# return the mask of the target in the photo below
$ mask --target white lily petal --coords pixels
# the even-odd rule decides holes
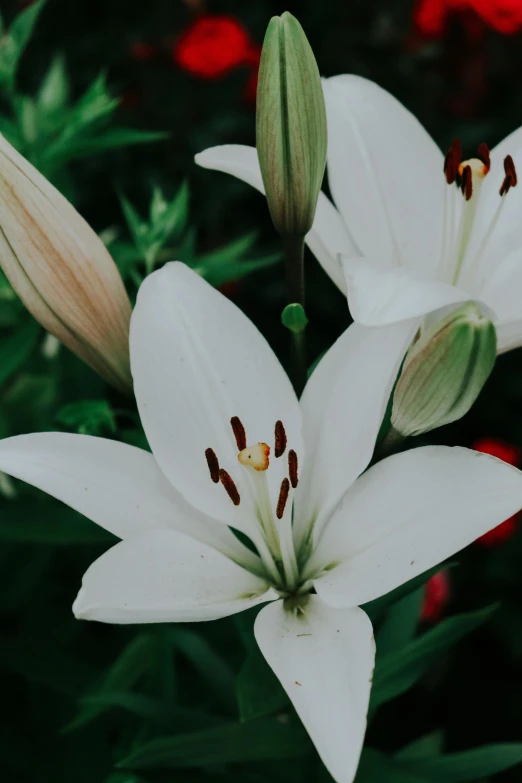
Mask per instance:
[[[182,263],[171,263],[148,277],[141,287],[131,323],[130,350],[135,393],[142,422],[155,457],[171,483],[194,506],[210,516],[248,532],[248,494],[244,489],[249,469],[241,466],[237,460],[238,450],[230,422],[232,417],[238,416],[245,428],[247,443],[265,442],[272,447],[276,421],[282,420],[287,432],[289,447],[301,453],[301,416],[298,402],[289,380],[275,355],[262,335],[238,308]],[[235,506],[222,485],[211,480],[205,454],[208,448],[213,449],[222,468],[228,472],[240,490],[241,504]],[[267,475],[276,500],[281,481],[278,471],[283,460],[273,460]]]
[[[358,252],[356,245],[347,230],[339,213],[325,194],[320,192],[313,226],[306,238],[308,246],[335,284],[344,292],[344,278],[337,257],[340,252],[349,256]],[[227,173],[237,177],[264,194],[264,188],[256,148],[240,145],[225,145],[207,149],[195,156],[195,162],[202,167]]]
[[[496,324],[497,342],[497,354],[501,354],[522,346],[522,319],[508,323]]]
[[[491,456],[466,449],[440,446],[415,449],[387,458],[373,467],[359,479],[347,493],[326,528],[309,567],[310,571],[330,568],[314,582],[317,592],[330,605],[338,607],[361,605],[390,591],[453,555],[522,508],[522,472]]]
[[[341,75],[323,80],[329,132],[328,175],[333,198],[362,255],[383,260],[387,266],[404,265],[428,275],[435,274],[441,257],[444,182],[442,153],[414,116],[392,96],[372,82],[357,76]]]
[[[254,630],[261,651],[288,694],[326,767],[337,783],[353,783],[364,738],[375,651],[372,626],[366,614],[360,609],[336,610],[329,608],[315,596],[310,596],[301,613],[286,610],[284,602],[280,601],[262,609],[256,620]]]
[[[73,606],[73,612],[77,618],[110,623],[125,624],[163,622],[187,622],[213,620],[233,614],[277,597],[267,583],[234,563],[221,553],[176,531],[154,530],[125,540],[113,547],[92,564],[84,575],[81,589]]]
[[[376,440],[401,363],[418,327],[418,320],[396,324],[387,329],[369,329],[356,324],[351,325],[324,356],[310,378],[302,396],[303,428],[307,461],[301,475],[296,501],[294,528],[298,546],[307,535],[311,524],[315,520],[314,534],[318,536],[324,522],[347,489],[367,466],[372,456]]]
[[[520,294],[522,290],[522,246],[502,260],[491,272],[486,280],[481,292],[481,296],[498,315],[500,324],[522,319],[522,298]]]
[[[403,267],[385,269],[365,259],[360,258],[342,259],[346,281],[350,311],[355,321],[368,327],[380,327],[424,315],[449,305],[458,304],[475,299],[470,293],[434,279],[428,280]]]
[[[143,450],[111,440],[83,435],[45,432],[13,437],[0,441],[0,470],[37,487],[65,503],[118,537],[125,538],[158,528],[169,528],[186,534],[216,548],[237,560],[254,566],[260,563],[236,538],[227,528],[192,508],[168,482],[151,454]]]

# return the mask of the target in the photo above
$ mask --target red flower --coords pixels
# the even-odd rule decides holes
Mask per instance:
[[[249,33],[241,23],[233,17],[222,15],[205,15],[200,17],[183,33],[174,46],[172,54],[174,60],[179,67],[203,79],[219,79],[240,66],[258,63],[258,48]]]
[[[521,451],[518,447],[498,439],[485,437],[478,440],[473,443],[472,448],[476,450],[496,457],[516,467],[521,461]],[[477,539],[477,543],[486,547],[494,547],[510,539],[514,534],[516,530],[518,521],[521,513],[517,513],[486,534]]]
[[[522,0],[418,0],[414,12],[414,21],[418,31],[429,37],[441,38],[446,29],[447,24],[451,17],[460,17],[473,23],[469,16],[470,14],[498,32],[507,35],[514,34],[522,30]]]
[[[447,572],[443,570],[433,575],[426,583],[423,603],[421,611],[421,619],[427,622],[437,622],[443,614],[450,597],[450,584]]]

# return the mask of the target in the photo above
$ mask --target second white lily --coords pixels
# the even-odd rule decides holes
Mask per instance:
[[[522,504],[522,473],[487,455],[457,448],[428,447],[389,457],[366,472],[391,389],[416,325],[401,323],[383,331],[351,326],[328,352],[314,372],[299,403],[281,365],[260,333],[234,305],[182,264],[171,264],[148,277],[140,290],[131,325],[131,364],[140,414],[153,454],[113,441],[77,435],[44,432],[0,441],[0,469],[47,491],[123,539],[89,567],[74,606],[76,617],[114,623],[185,622],[217,619],[264,602],[254,627],[259,647],[289,695],[327,768],[338,783],[352,783],[364,738],[374,659],[372,624],[359,606],[384,594],[440,562],[518,511]],[[240,543],[231,527],[250,537],[257,553]]]
[[[335,206],[324,193],[320,194],[314,225],[307,237],[307,244],[337,286],[347,294],[353,320],[367,326],[381,326],[414,317],[420,317],[471,300],[479,302],[485,315],[494,321],[499,354],[522,345],[522,228],[522,187],[518,186],[517,169],[522,169],[522,127],[511,134],[491,151],[482,143],[475,155],[465,160],[460,143],[456,140],[445,157],[421,124],[400,102],[373,82],[353,75],[341,75],[323,80],[328,126],[328,179]],[[259,189],[263,190],[255,148],[237,145],[209,148],[195,157],[198,165],[233,174]]]

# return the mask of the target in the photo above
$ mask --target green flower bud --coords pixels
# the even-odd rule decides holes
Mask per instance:
[[[269,207],[275,227],[282,236],[304,237],[312,225],[326,164],[327,136],[325,103],[317,63],[300,23],[286,11],[281,17],[273,17],[267,27],[261,58],[257,96],[256,135],[258,156]]]
[[[468,303],[455,310],[445,318],[427,329],[413,345],[406,358],[394,395],[391,422],[394,429],[404,436],[416,436],[457,420],[468,412],[477,398],[494,366],[496,355],[496,332],[492,322],[483,316],[475,303]]]
[[[285,307],[281,315],[282,324],[290,331],[296,334],[298,334],[304,331],[308,323],[308,319],[304,309],[300,303],[292,303]]]

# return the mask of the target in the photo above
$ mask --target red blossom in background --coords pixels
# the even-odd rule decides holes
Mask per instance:
[[[518,447],[498,439],[492,438],[482,438],[472,443],[472,448],[476,450],[496,457],[514,466],[519,466],[522,456],[521,451]],[[494,547],[510,539],[515,533],[520,517],[520,512],[505,521],[501,524],[478,539],[476,542],[485,547]]]
[[[446,571],[440,571],[432,576],[426,583],[424,597],[421,612],[421,619],[426,622],[436,623],[442,616],[450,598],[450,584],[448,575]]]
[[[477,21],[481,21],[487,26],[502,34],[512,35],[522,31],[522,0],[418,0],[414,12],[414,20],[417,30],[425,36],[435,38],[442,37],[451,18],[459,18],[468,26],[476,26]]]
[[[203,79],[219,79],[241,66],[253,66],[257,69],[259,58],[259,46],[254,42],[246,28],[234,17],[223,15],[204,15],[195,20],[182,34],[173,47],[172,55],[175,62],[179,67]]]

